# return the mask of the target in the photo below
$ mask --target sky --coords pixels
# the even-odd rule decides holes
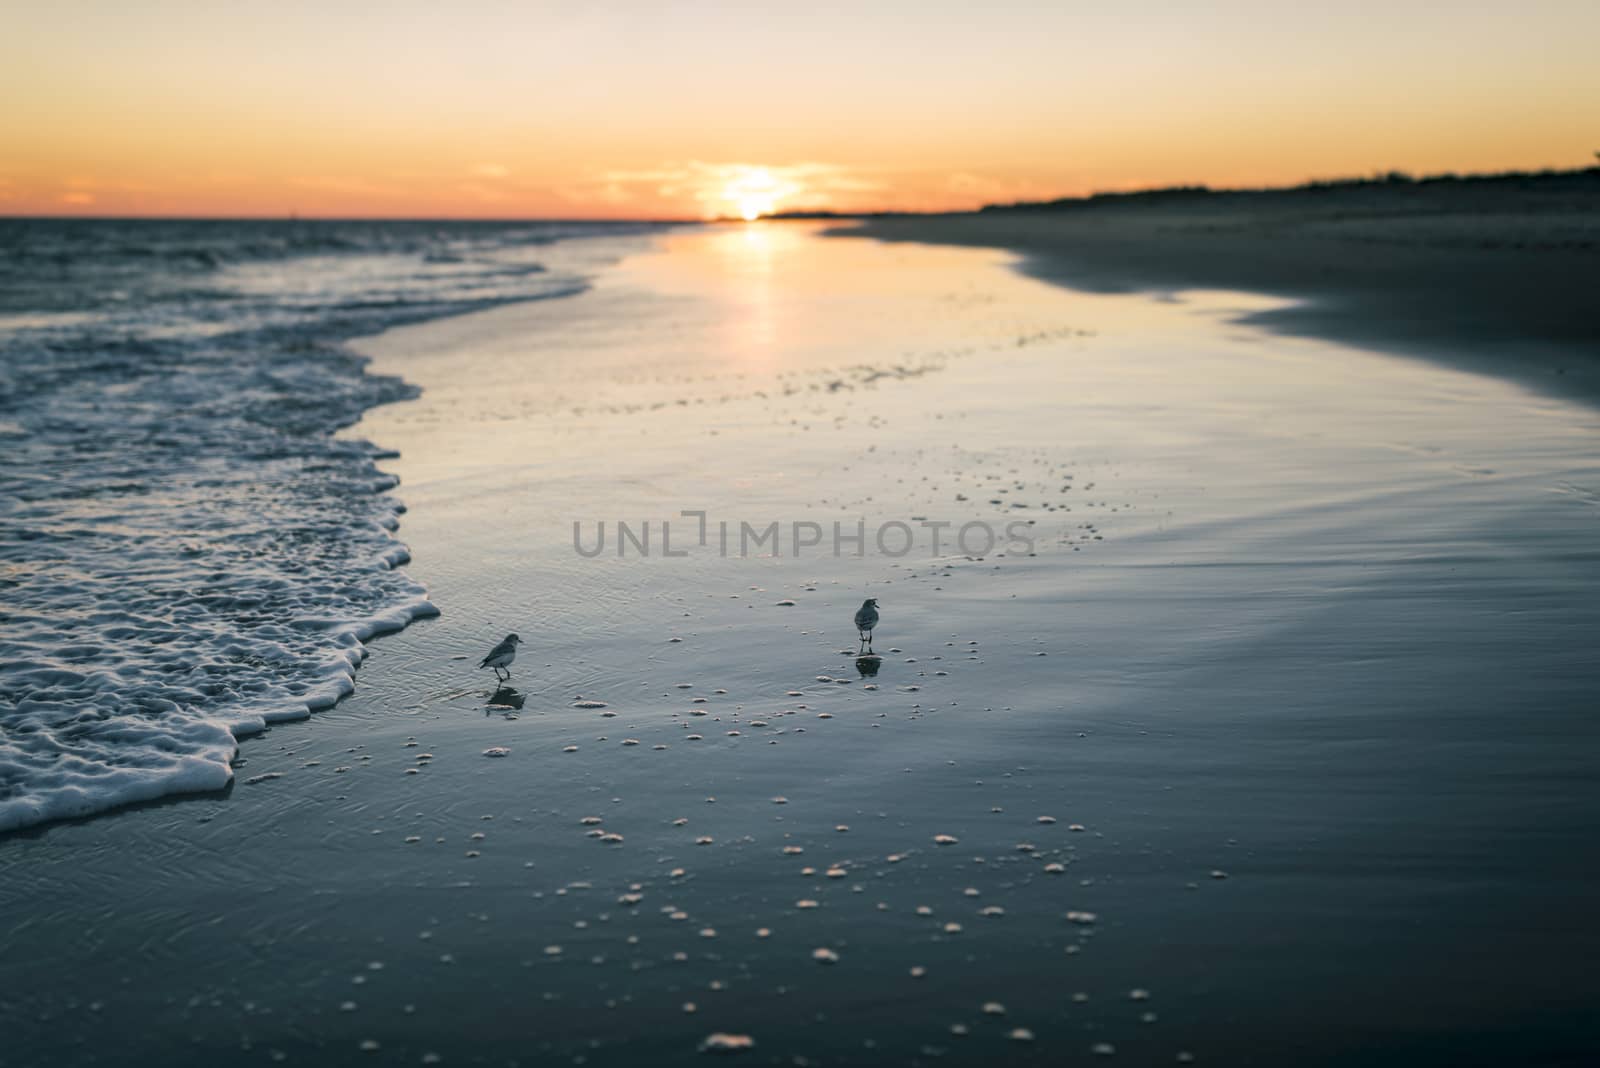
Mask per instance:
[[[1348,0],[1342,4],[1101,2],[657,2],[252,2],[0,0],[0,214],[287,217],[696,218],[803,209],[957,210],[994,202],[1181,184],[1265,186],[1399,169],[1417,173],[1586,166],[1600,149],[1600,2],[1468,3]]]

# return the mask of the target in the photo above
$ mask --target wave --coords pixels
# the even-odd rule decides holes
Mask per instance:
[[[172,794],[214,790],[229,783],[238,740],[280,720],[306,717],[351,692],[367,639],[439,612],[420,585],[398,569],[410,556],[394,534],[404,507],[389,494],[397,480],[379,470],[380,449],[333,436],[372,406],[416,395],[398,378],[370,374],[341,340],[401,323],[520,300],[561,298],[583,291],[586,279],[530,258],[558,232],[568,237],[627,233],[620,227],[410,224],[154,224],[32,223],[21,259],[0,255],[0,276],[29,275],[19,290],[0,281],[0,423],[8,458],[0,474],[0,802],[0,832]],[[7,223],[0,251],[18,230]]]

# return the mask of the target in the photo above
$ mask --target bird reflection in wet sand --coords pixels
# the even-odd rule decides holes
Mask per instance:
[[[877,676],[882,663],[882,658],[875,654],[868,653],[860,656],[855,661],[855,665],[862,678],[872,678]]]
[[[870,653],[872,632],[879,621],[879,613],[876,599],[866,599],[854,615],[854,622],[858,632],[858,639]]]
[[[486,708],[486,712],[505,712],[522,710],[527,696],[508,686],[501,686],[490,696]]]

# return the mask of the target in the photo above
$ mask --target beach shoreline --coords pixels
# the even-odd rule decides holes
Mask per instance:
[[[753,1063],[1047,1063],[1114,1052],[1119,1064],[1229,1061],[1463,1065],[1586,1055],[1588,871],[1595,793],[1586,776],[1597,576],[1591,555],[1594,412],[1483,376],[1239,327],[1235,320],[1282,304],[1244,294],[1083,295],[1011,273],[1007,253],[833,238],[791,225],[701,228],[643,242],[583,294],[410,325],[352,345],[422,395],[371,410],[349,433],[384,447],[407,509],[399,533],[441,614],[369,644],[353,696],[243,742],[234,788],[0,838],[0,912],[28,917],[0,932],[0,1011],[21,1023],[0,1061],[342,1063],[696,1063],[710,1033],[751,1035]],[[801,549],[795,523],[1028,523],[1033,553]],[[694,514],[782,532],[781,550],[726,553],[692,537]],[[652,522],[654,552],[579,553],[572,529]],[[473,665],[510,629],[528,641],[503,689]],[[858,661],[851,615],[866,595],[881,599],[877,662]],[[69,961],[72,984],[26,973],[45,958]]]
[[[1192,290],[1250,291],[1285,298],[1294,304],[1240,316],[1240,323],[1291,336],[1313,337],[1504,375],[1553,395],[1600,399],[1600,314],[1592,294],[1600,272],[1600,183],[1591,172],[1565,180],[1491,181],[1373,184],[1280,191],[1151,194],[954,214],[866,217],[837,232],[885,240],[1006,249],[1021,257],[1020,269],[1033,277],[1087,292],[1168,294]]]

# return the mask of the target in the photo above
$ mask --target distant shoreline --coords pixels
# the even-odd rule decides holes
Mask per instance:
[[[1007,212],[1060,211],[1121,205],[1138,205],[1249,200],[1259,202],[1280,199],[1327,197],[1333,194],[1387,192],[1403,196],[1406,190],[1460,190],[1468,193],[1486,190],[1512,190],[1550,195],[1564,193],[1600,195],[1600,166],[1581,168],[1465,174],[1450,172],[1417,177],[1396,169],[1371,177],[1314,179],[1288,186],[1214,188],[1203,184],[1154,187],[1123,191],[1099,191],[1084,195],[987,204],[971,211],[929,212],[894,210],[852,212],[823,209],[800,209],[773,213],[762,218],[777,220],[911,218],[936,218]],[[718,221],[743,221],[732,217]]]
[[[1600,401],[1600,304],[1593,297],[1600,280],[1600,167],[1577,171],[1473,177],[1332,182],[1265,191],[1160,190],[989,208],[966,214],[861,216],[832,233],[882,240],[1000,248],[1021,256],[1020,270],[1039,279],[1091,292],[1172,292],[1201,289],[1259,292],[1297,301],[1292,307],[1247,315],[1242,321],[1285,334],[1319,337],[1511,377],[1542,392]]]

